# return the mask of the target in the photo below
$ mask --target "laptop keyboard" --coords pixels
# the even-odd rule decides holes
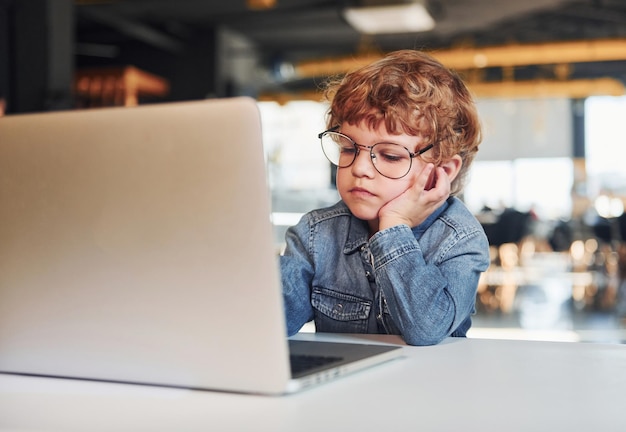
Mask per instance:
[[[333,356],[291,354],[290,357],[291,370],[292,376],[301,374],[310,370],[327,365],[332,363],[341,361],[344,358]]]

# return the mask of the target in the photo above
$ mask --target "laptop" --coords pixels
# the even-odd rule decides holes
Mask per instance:
[[[262,394],[281,394],[293,392],[401,355],[401,346],[368,344],[335,344],[287,339],[277,256],[272,227],[259,112],[255,100],[245,97],[159,104],[132,107],[13,115],[0,118],[0,372]],[[315,360],[313,371],[292,373],[289,353]]]

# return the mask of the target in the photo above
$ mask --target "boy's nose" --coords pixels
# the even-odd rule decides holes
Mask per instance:
[[[353,175],[357,177],[365,176],[368,177],[373,177],[375,169],[370,154],[370,150],[366,148],[359,148],[357,155],[351,167]]]

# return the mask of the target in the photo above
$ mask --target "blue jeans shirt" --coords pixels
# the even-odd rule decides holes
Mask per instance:
[[[458,198],[452,197],[423,223],[412,229],[403,224],[378,232],[369,239],[368,223],[353,216],[342,201],[331,207],[312,211],[304,215],[297,225],[289,228],[286,234],[286,249],[280,260],[288,335],[296,334],[306,322],[314,320],[317,332],[399,334],[410,345],[434,345],[449,336],[464,336],[471,325],[471,316],[474,312],[476,291],[480,275],[488,268],[490,262],[488,241],[481,225]]]

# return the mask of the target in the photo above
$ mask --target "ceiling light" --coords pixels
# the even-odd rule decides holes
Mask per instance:
[[[358,7],[351,7],[344,9],[343,13],[344,17],[352,27],[362,33],[369,34],[400,33],[405,33],[427,31],[434,28],[435,22],[422,2],[415,0],[404,3],[388,5],[378,5]]]

